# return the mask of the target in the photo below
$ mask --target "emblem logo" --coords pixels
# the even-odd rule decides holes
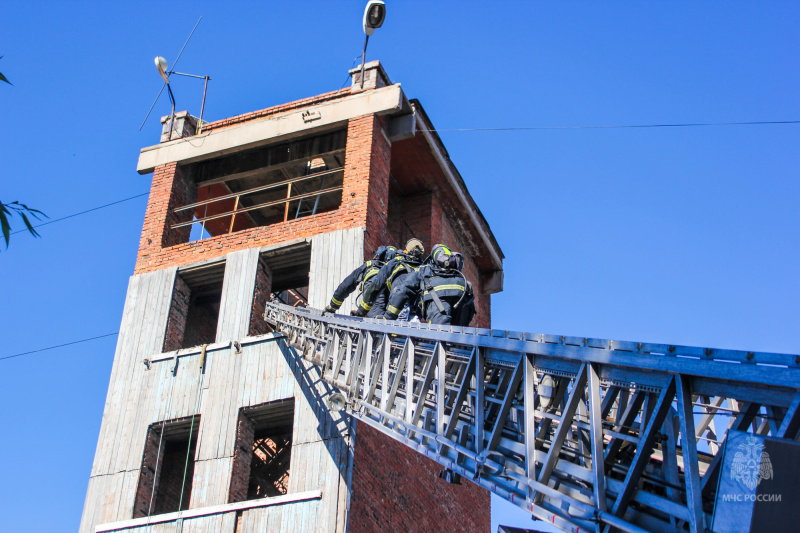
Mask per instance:
[[[750,490],[754,490],[764,479],[773,479],[773,468],[768,453],[764,451],[764,445],[762,441],[756,437],[752,436],[748,436],[745,441],[737,446],[739,451],[736,451],[731,466],[731,478]]]

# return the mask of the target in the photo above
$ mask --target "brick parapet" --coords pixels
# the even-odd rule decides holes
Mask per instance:
[[[350,88],[345,88],[340,90],[334,91],[311,97],[263,109],[229,118],[211,122],[203,126],[203,132],[221,129],[234,125],[275,115],[284,112],[320,104],[349,96],[352,92]]]
[[[192,179],[175,162],[156,168],[145,218],[135,273],[151,272],[172,266],[180,266],[223,256],[232,251],[276,244],[338,230],[367,226],[371,239],[368,246],[390,239],[386,223],[386,214],[388,199],[390,144],[381,130],[385,119],[371,114],[349,120],[343,181],[342,202],[338,209],[281,223],[253,228],[188,243],[189,227],[174,231],[169,227],[179,221],[172,210],[176,207],[193,202],[196,198],[196,187]]]

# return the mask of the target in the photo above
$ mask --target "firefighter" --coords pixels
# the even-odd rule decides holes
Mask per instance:
[[[397,252],[396,246],[381,246],[376,251],[372,260],[366,261],[352,272],[342,281],[334,292],[330,302],[325,308],[325,312],[336,313],[346,298],[358,287],[363,291],[365,283],[377,274],[387,261],[395,257]],[[385,307],[385,297],[383,298],[377,298],[370,307],[365,310],[364,314],[370,317],[375,317],[380,316],[384,313]]]
[[[384,315],[386,302],[393,287],[399,283],[407,276],[416,271],[422,264],[425,251],[423,243],[419,239],[413,238],[407,242],[403,251],[396,254],[395,258],[387,262],[380,271],[365,284],[361,306],[351,314],[358,316],[376,317]],[[379,315],[370,310],[382,298],[384,308]]]
[[[453,253],[445,245],[437,244],[433,249],[428,262],[392,289],[384,318],[396,319],[402,308],[409,302],[418,301],[419,314],[430,323],[447,325],[468,326],[475,314],[474,296],[471,284],[462,274],[463,258],[460,253]]]

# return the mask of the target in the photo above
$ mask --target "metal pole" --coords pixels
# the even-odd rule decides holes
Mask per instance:
[[[364,75],[365,59],[365,55],[367,47],[369,36],[370,35],[367,35],[365,41],[364,48],[362,52],[362,60],[360,82],[360,88],[363,89],[364,83]]]
[[[171,116],[169,126],[169,133],[168,140],[171,140],[174,123],[175,109],[175,101],[174,96],[169,83],[167,82],[168,93],[171,101],[172,106],[171,111]]]
[[[200,134],[202,130],[202,119],[204,110],[204,106],[206,98],[207,86],[210,77],[206,75],[205,78],[203,96],[202,100],[200,116],[198,122],[196,130],[196,134]]]

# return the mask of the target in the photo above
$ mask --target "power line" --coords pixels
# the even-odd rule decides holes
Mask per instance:
[[[764,121],[742,122],[695,123],[653,124],[627,125],[563,126],[504,127],[490,128],[451,128],[441,129],[437,128],[421,129],[420,131],[436,132],[455,131],[511,131],[589,129],[619,129],[642,128],[663,128],[686,127],[730,126],[743,125],[777,125],[800,124],[800,119],[790,121]],[[148,195],[149,191],[140,194],[76,213],[32,226],[36,228],[51,224],[81,215]],[[22,229],[11,232],[11,235],[27,231],[27,229]]]
[[[144,196],[148,195],[150,192],[145,192],[131,197],[106,204],[76,213],[35,225],[32,227],[36,228],[61,221],[98,210]],[[11,232],[11,235],[22,232],[29,231],[26,229],[21,229]]]
[[[81,343],[112,336],[116,335],[120,332],[116,332],[107,334],[89,338],[71,342],[53,346],[30,351],[16,354],[8,356],[0,357],[0,361],[18,357],[31,354],[45,351]]]
[[[652,124],[628,125],[599,125],[577,126],[543,126],[521,127],[474,128],[456,128],[440,129],[436,128],[421,130],[424,131],[435,131],[439,132],[446,131],[509,131],[532,130],[556,130],[579,129],[614,129],[637,128],[657,128],[690,127],[725,126],[750,125],[799,124],[800,120],[792,120],[790,121],[764,121],[742,122],[697,123]]]

